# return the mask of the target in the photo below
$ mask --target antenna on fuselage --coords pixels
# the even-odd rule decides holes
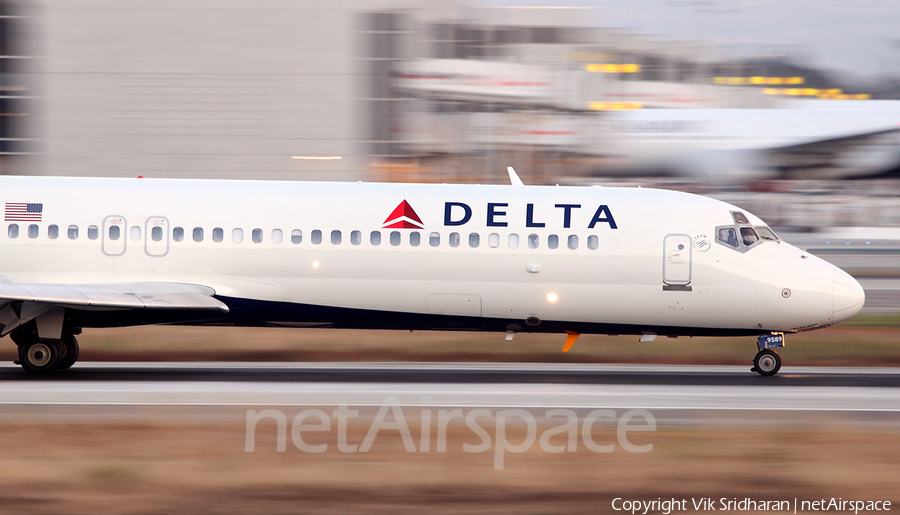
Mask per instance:
[[[511,165],[507,169],[512,186],[524,186],[524,184],[519,177]]]

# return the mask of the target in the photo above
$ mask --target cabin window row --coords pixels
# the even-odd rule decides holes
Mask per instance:
[[[400,246],[403,241],[403,234],[399,231],[391,231],[387,236],[387,242],[392,246]],[[415,230],[407,234],[407,243],[414,247],[422,244],[422,233]],[[315,245],[322,244],[326,238],[321,230],[314,230],[309,233],[309,242]],[[447,235],[447,242],[450,247],[459,247],[464,236],[455,231]],[[541,237],[536,234],[529,234],[525,239],[528,248],[535,249],[541,247]],[[381,231],[371,231],[368,236],[368,243],[373,246],[381,246],[383,239]],[[344,240],[342,230],[332,230],[327,239],[334,245],[341,245]],[[481,233],[471,233],[465,238],[469,247],[476,248],[481,245]],[[546,246],[551,249],[559,248],[561,244],[560,235],[551,234],[546,237]],[[579,236],[574,234],[565,237],[565,247],[575,250],[579,247]],[[431,232],[426,240],[431,247],[440,247],[442,236],[437,232]],[[360,245],[363,241],[363,235],[360,230],[350,231],[349,242],[353,245]],[[301,229],[293,229],[290,234],[290,241],[294,244],[302,244],[304,235]],[[507,247],[517,249],[520,245],[520,236],[516,233],[512,233],[507,236]],[[487,236],[488,247],[495,248],[500,246],[501,236],[495,232]],[[202,242],[205,236],[203,228],[197,227],[192,230],[192,241]],[[599,239],[595,234],[587,237],[587,247],[592,250],[599,248]],[[272,243],[280,244],[283,240],[283,232],[279,229],[274,229],[271,234]],[[223,228],[213,228],[212,233],[213,242],[221,242],[224,238]],[[173,239],[177,242],[183,241],[185,234],[181,227],[176,227],[173,231]],[[232,232],[232,241],[239,243],[243,240],[243,229],[235,228]],[[262,229],[253,229],[252,240],[256,244],[262,242],[263,234]]]
[[[40,234],[40,226],[36,224],[29,224],[26,228],[26,233],[29,238],[34,239],[38,238]],[[55,224],[52,224],[47,227],[47,236],[51,239],[57,239],[60,233],[59,226]],[[69,225],[66,232],[68,239],[74,240],[79,237],[79,227],[76,225]],[[18,238],[20,229],[18,224],[9,224],[7,231],[8,237],[12,239]],[[95,225],[90,225],[87,230],[88,239],[95,240],[99,237],[99,227]]]
[[[525,237],[525,243],[529,249],[538,249],[541,245],[541,237],[536,234],[530,234]],[[476,248],[481,245],[481,233],[469,233],[465,239],[469,247]],[[422,234],[416,230],[407,234],[407,243],[412,246],[419,246],[422,242]],[[447,242],[450,247],[459,247],[464,236],[457,232],[447,234]],[[388,242],[393,246],[400,246],[404,237],[400,231],[391,231],[388,235]],[[559,235],[551,234],[546,236],[545,245],[551,249],[559,248],[561,243]],[[493,249],[501,245],[501,236],[495,232],[487,235],[487,245]],[[110,240],[116,241],[122,237],[122,229],[118,226],[109,226],[107,235]],[[191,239],[195,242],[204,242],[205,232],[202,227],[194,227],[191,232]],[[573,250],[579,248],[579,236],[573,234],[565,237],[565,246]],[[252,243],[263,243],[264,231],[258,227],[249,232]],[[224,228],[216,227],[211,230],[211,238],[213,242],[222,242],[225,238]],[[382,231],[372,231],[368,238],[370,246],[379,246],[382,242]],[[507,246],[514,249],[520,247],[520,235],[512,232],[506,239]],[[187,231],[182,227],[174,227],[171,238],[176,242],[184,241]],[[164,228],[157,226],[150,229],[150,240],[161,241],[164,237]],[[328,237],[332,245],[340,245],[343,241],[342,230],[333,230]],[[270,234],[271,243],[279,244],[283,242],[284,236],[282,229],[273,229]],[[360,245],[364,239],[361,231],[355,230],[350,232],[349,242],[353,245]],[[441,245],[441,233],[433,232],[428,235],[428,244],[433,248]],[[244,239],[244,232],[242,228],[234,228],[231,232],[231,240],[236,243],[241,243]],[[303,231],[295,228],[290,234],[290,243],[299,244],[303,241]],[[323,243],[323,234],[321,230],[313,230],[310,234],[310,242],[315,245]],[[27,237],[34,239],[40,235],[40,227],[36,224],[27,225]],[[95,224],[87,227],[87,239],[96,240],[99,236],[99,228]],[[67,238],[74,240],[79,237],[79,226],[70,224],[67,229]],[[599,239],[595,234],[587,237],[587,247],[591,250],[596,250],[599,246]],[[50,239],[59,238],[59,227],[54,224],[47,227],[47,234]],[[8,229],[8,237],[13,239],[19,236],[19,224],[9,224]],[[141,239],[141,226],[132,226],[130,232],[131,239],[136,241]]]

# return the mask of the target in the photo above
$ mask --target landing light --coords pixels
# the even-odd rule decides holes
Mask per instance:
[[[312,267],[315,269],[319,268],[320,264],[319,261],[313,261],[312,263]]]
[[[558,300],[558,295],[554,293],[549,293],[547,296],[547,300],[550,302],[554,302]]]

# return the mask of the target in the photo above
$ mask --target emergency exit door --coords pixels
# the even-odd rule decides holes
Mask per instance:
[[[691,291],[690,283],[691,279],[692,238],[685,234],[670,234],[664,238],[663,273],[663,289],[669,291]]]
[[[148,255],[156,257],[161,257],[166,255],[168,251],[169,239],[169,235],[168,220],[164,217],[151,217],[146,221],[145,240],[145,250]]]
[[[102,236],[102,248],[104,253],[111,256],[118,256],[124,254],[126,247],[126,229],[127,225],[125,219],[120,216],[109,216],[104,219]]]

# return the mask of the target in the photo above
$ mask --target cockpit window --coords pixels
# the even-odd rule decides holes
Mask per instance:
[[[755,228],[757,232],[762,239],[770,241],[779,241],[778,237],[769,227],[765,226],[760,226]]]
[[[716,241],[731,247],[735,248],[739,247],[739,242],[737,237],[736,230],[732,227],[722,227],[717,229],[717,236]]]
[[[731,213],[735,221],[735,223],[743,225],[744,224],[749,224],[749,222],[745,215],[741,212],[736,211]]]
[[[771,230],[764,226],[755,228],[747,226],[729,226],[716,226],[716,242],[743,253],[767,240],[778,241],[777,238]]]
[[[754,229],[750,227],[741,227],[740,230],[741,234],[742,242],[745,246],[749,247],[757,243],[760,239]]]
[[[752,227],[747,217],[743,212],[737,211],[730,211],[735,224],[716,227],[716,242],[743,253],[760,244],[764,241],[779,241],[779,239],[769,227],[765,226]]]

